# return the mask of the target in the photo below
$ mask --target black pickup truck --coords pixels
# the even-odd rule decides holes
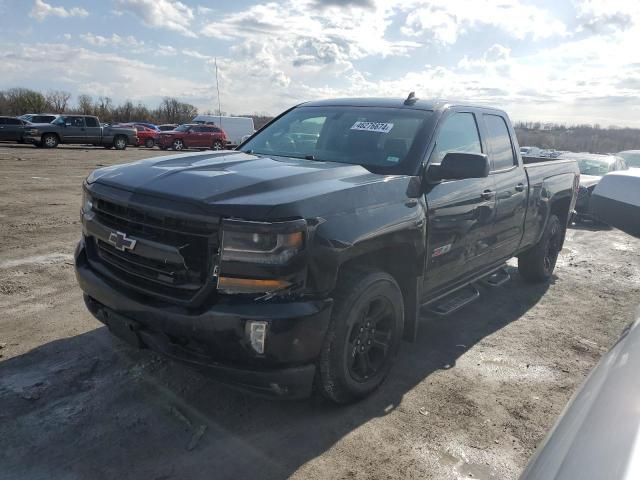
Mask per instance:
[[[206,367],[220,379],[263,394],[294,398],[308,395],[314,386],[330,400],[343,404],[364,397],[382,384],[404,339],[414,340],[422,306],[445,316],[479,296],[473,284],[481,279],[497,285],[506,279],[505,261],[517,255],[520,274],[528,281],[543,282],[551,277],[575,200],[580,173],[574,160],[552,160],[524,166],[511,122],[502,110],[439,101],[425,102],[411,96],[407,99],[348,99],[306,103],[287,110],[233,151],[181,154],[95,170],[85,181],[82,211],[83,236],[75,253],[76,274],[88,309],[116,335],[138,347],[148,347],[176,359]]]
[[[131,127],[123,127],[101,126],[98,118],[94,116],[80,115],[62,115],[50,123],[33,124],[26,128],[24,134],[24,140],[38,147],[54,148],[61,144],[88,144],[121,150],[126,149],[127,145],[137,145],[137,131]]]

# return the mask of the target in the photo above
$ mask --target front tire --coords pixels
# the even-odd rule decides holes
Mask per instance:
[[[219,140],[217,140],[213,142],[212,147],[213,150],[223,150],[224,148],[223,142]]]
[[[180,151],[186,149],[186,145],[185,145],[183,140],[181,139],[176,139],[172,144],[172,149],[176,151]]]
[[[389,372],[400,345],[404,322],[404,309],[402,293],[395,279],[385,272],[365,270],[344,273],[336,288],[334,307],[331,321],[318,362],[316,385],[321,394],[335,403],[344,404],[366,397],[380,386]]]
[[[144,144],[146,148],[152,148],[155,146],[155,142],[153,138],[150,138],[146,139]]]
[[[117,150],[125,150],[127,146],[127,141],[126,137],[120,136],[116,136],[114,139],[113,143],[113,147]]]
[[[59,142],[57,135],[53,134],[45,134],[42,138],[41,142],[44,147],[47,148],[55,148],[58,146]]]
[[[562,244],[563,234],[563,227],[559,219],[556,215],[552,214],[549,218],[544,232],[540,240],[534,247],[518,256],[518,268],[519,272],[524,279],[531,283],[547,282],[552,276]]]

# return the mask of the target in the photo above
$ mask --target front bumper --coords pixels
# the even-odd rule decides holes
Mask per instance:
[[[277,302],[236,301],[232,298],[222,299],[217,304],[195,310],[164,303],[122,289],[93,271],[87,260],[84,243],[80,241],[75,256],[76,277],[84,294],[87,307],[98,320],[107,325],[112,333],[138,348],[149,348],[183,362],[204,368],[220,380],[256,393],[285,398],[302,398],[310,395],[315,373],[315,361],[319,355],[329,323],[332,299],[301,301]],[[245,326],[249,320],[266,321],[268,325],[264,354],[258,354],[251,347],[245,332]]]
[[[42,135],[38,135],[24,134],[23,137],[24,141],[28,143],[40,143],[42,139]]]

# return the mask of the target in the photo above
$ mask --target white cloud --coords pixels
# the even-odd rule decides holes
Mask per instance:
[[[144,46],[144,42],[137,39],[133,36],[121,36],[114,33],[109,37],[105,37],[100,35],[96,35],[92,33],[88,33],[84,34],[80,34],[79,37],[90,45],[95,46],[103,47],[107,46],[118,47],[122,46],[132,48],[139,48]]]
[[[47,16],[54,16],[62,18],[75,17],[85,17],[89,15],[88,11],[83,8],[75,7],[69,9],[59,6],[53,6],[50,4],[46,3],[42,0],[35,0],[33,7],[29,15],[33,18],[39,21],[43,21]]]
[[[435,0],[427,2],[420,0],[407,0],[399,4],[406,13],[405,23],[401,30],[403,34],[446,45],[455,44],[459,36],[475,27],[484,25],[497,28],[515,38],[522,39],[528,36],[536,39],[567,35],[566,26],[547,11],[538,7],[525,4],[518,0],[476,0],[472,2],[464,0]]]
[[[24,79],[47,79],[48,88],[59,88],[71,91],[75,94],[86,93],[96,96],[101,95],[109,96],[118,101],[126,99],[153,103],[163,96],[176,96],[193,103],[201,105],[212,105],[214,88],[211,82],[203,82],[190,79],[188,75],[181,77],[166,69],[147,62],[130,59],[117,54],[109,53],[63,44],[15,44],[0,52],[0,61],[3,66],[3,74],[0,80],[0,88],[18,85],[40,88]]]
[[[162,28],[174,31],[190,37],[195,37],[194,33],[191,29],[191,24],[194,18],[193,9],[179,1],[173,0],[116,0],[115,12],[129,12],[141,19],[144,25],[153,28]]]
[[[632,27],[640,14],[640,5],[637,1],[631,0],[577,0],[575,6],[581,31],[590,31],[594,33],[614,32],[620,30],[625,30]]]

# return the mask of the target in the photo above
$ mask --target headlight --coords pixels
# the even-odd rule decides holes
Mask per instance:
[[[266,293],[265,298],[301,285],[304,280],[303,260],[301,255],[305,247],[307,226],[304,220],[268,223],[233,220],[224,220],[222,224],[222,244],[220,256],[221,264],[217,285],[219,291],[229,294],[251,294]]]
[[[304,235],[306,228],[306,222],[302,220],[287,222],[266,223],[258,222],[248,222],[233,220],[224,220],[223,225],[223,234],[221,254],[221,261],[250,263],[268,265],[284,265],[303,249],[305,240]]]
[[[28,131],[27,129],[27,134],[32,135],[37,135],[39,134],[39,130],[37,129],[29,129]]]
[[[81,208],[83,213],[87,213],[91,211],[93,207],[93,199],[87,191],[83,189],[82,207]]]

